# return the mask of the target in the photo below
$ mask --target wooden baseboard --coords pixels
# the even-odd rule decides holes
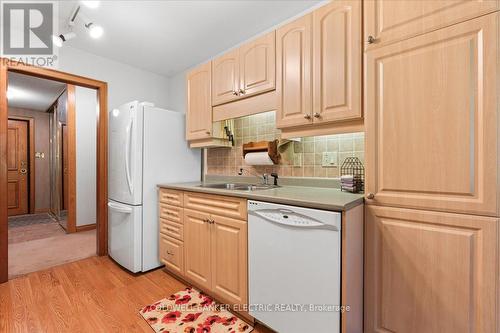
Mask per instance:
[[[90,224],[78,226],[76,226],[76,232],[88,231],[91,230],[96,229],[96,224],[94,223],[95,224]]]

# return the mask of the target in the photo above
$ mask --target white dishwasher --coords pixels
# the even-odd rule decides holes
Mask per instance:
[[[302,333],[306,332],[325,333],[333,333],[340,332],[340,314],[338,310],[341,300],[341,213],[254,201],[248,201],[249,293],[249,314],[271,328],[281,333]]]

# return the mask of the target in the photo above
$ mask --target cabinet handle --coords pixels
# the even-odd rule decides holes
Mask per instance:
[[[209,135],[210,135],[211,132],[210,131],[206,131],[206,134]]]
[[[311,115],[306,113],[305,115],[304,113],[304,118],[307,119],[311,119]]]
[[[376,42],[376,38],[374,38],[374,37],[370,35],[367,40],[368,44],[372,44]]]
[[[313,114],[314,118],[320,118],[321,117],[320,113],[317,112]]]
[[[373,193],[368,193],[366,196],[367,199],[371,199],[370,200],[375,198],[375,194]]]
[[[175,254],[167,250],[167,254],[169,255],[173,255]]]
[[[239,93],[244,94],[247,92],[243,89],[241,89],[240,88]]]
[[[232,94],[236,96],[238,96],[238,92],[236,91],[232,91]]]
[[[211,224],[214,224],[216,222],[213,220],[209,220],[210,225]]]

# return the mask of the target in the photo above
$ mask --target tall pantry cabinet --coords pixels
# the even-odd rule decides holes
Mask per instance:
[[[500,22],[498,1],[398,1],[376,0],[364,2],[365,51],[365,108],[367,180],[366,184],[365,247],[365,332],[428,333],[457,332],[498,332],[498,310],[499,257],[498,253],[499,215],[499,143],[499,68]]]

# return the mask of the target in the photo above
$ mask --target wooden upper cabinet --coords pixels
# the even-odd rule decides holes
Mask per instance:
[[[210,290],[212,285],[211,266],[211,256],[210,252],[211,246],[211,231],[210,224],[206,221],[210,219],[210,214],[197,212],[189,209],[184,209],[184,257],[185,277],[199,285]]]
[[[312,14],[309,14],[279,28],[276,32],[276,91],[278,98],[278,107],[276,115],[276,124],[278,128],[299,126],[304,125],[311,124],[313,120],[312,113]]]
[[[212,105],[219,105],[239,98],[239,48],[223,55],[212,61]]]
[[[240,96],[244,97],[261,93],[275,89],[275,30],[267,34],[241,46],[239,50],[240,62]]]
[[[361,27],[362,1],[346,1],[336,0],[318,9],[313,12],[313,115],[315,123],[325,123],[337,121],[358,119],[362,117],[361,101],[362,77],[362,56]]]
[[[212,290],[220,299],[229,304],[247,304],[248,277],[247,269],[248,265],[247,260],[247,222],[229,218],[212,215],[213,222],[212,227],[212,277],[213,285]]]
[[[499,86],[498,77],[498,63],[499,13],[494,13],[386,46],[371,50],[366,53],[367,72],[366,119],[366,192],[375,194],[374,200],[366,200],[370,204],[375,204],[496,216],[498,196],[498,114],[497,90]]]
[[[498,219],[486,217],[373,206],[367,206],[365,216],[365,332],[370,333],[390,332],[399,333],[445,333],[496,332],[496,315],[497,247]]]
[[[448,0],[444,1],[440,0],[425,1],[419,0],[407,0],[403,1],[385,0],[368,0],[364,2],[365,38],[372,37],[376,40],[370,45],[366,39],[365,44],[368,49],[373,48],[388,43],[408,38],[420,34],[441,28],[473,18],[500,9],[500,2],[497,0],[470,0],[466,1]]]
[[[186,140],[193,140],[206,139],[211,137],[212,123],[212,111],[211,88],[211,63],[209,62],[194,69],[187,74],[186,85],[187,83],[187,103],[186,126]]]

